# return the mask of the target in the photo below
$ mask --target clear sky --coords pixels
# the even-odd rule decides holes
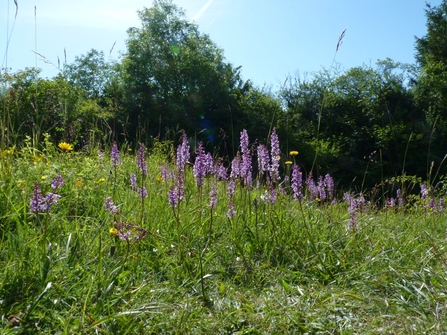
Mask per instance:
[[[258,86],[266,86],[276,90],[289,76],[302,75],[330,67],[334,59],[344,69],[365,64],[374,66],[377,60],[387,58],[404,63],[414,63],[414,36],[422,37],[426,32],[425,1],[420,0],[242,0],[173,0],[176,4],[185,9],[188,18],[198,24],[200,31],[207,34],[223,50],[227,61],[236,66],[242,66],[242,78],[251,80]],[[125,50],[126,30],[131,27],[139,27],[140,23],[136,11],[151,6],[152,0],[18,0],[18,13],[15,21],[16,6],[14,0],[0,0],[0,47],[1,67],[13,72],[29,67],[37,66],[43,70],[41,76],[50,78],[57,74],[58,56],[61,67],[66,59],[68,63],[73,62],[75,57],[85,54],[92,48],[102,51],[116,61]],[[347,28],[343,42],[335,56],[335,50],[340,34]],[[431,5],[439,5],[441,0],[428,0]],[[34,53],[33,50],[44,56],[50,64]]]

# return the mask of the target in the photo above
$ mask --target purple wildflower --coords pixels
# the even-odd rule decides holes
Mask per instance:
[[[179,196],[177,191],[178,191],[176,187],[175,186],[171,186],[169,190],[168,195],[169,204],[170,204],[172,208],[174,208],[178,205],[179,201]]]
[[[258,172],[260,177],[262,177],[268,170],[269,172],[269,153],[267,148],[263,144],[259,144],[257,148],[258,166]]]
[[[64,185],[64,181],[60,173],[58,173],[58,175],[52,180],[51,187],[52,189],[56,190]]]
[[[240,167],[240,175],[243,181],[245,186],[249,186],[250,187],[252,183],[252,171],[251,156],[249,148],[249,140],[247,131],[244,129],[240,134],[241,147],[242,157],[242,161]]]
[[[146,198],[147,194],[147,191],[146,187],[139,187],[138,190],[138,196],[142,198]]]
[[[271,157],[270,176],[272,181],[275,182],[280,179],[279,174],[280,153],[279,140],[274,127],[273,129],[270,140],[271,148]]]
[[[333,178],[328,174],[326,174],[324,178],[324,182],[327,189],[328,196],[330,200],[334,199],[334,194],[335,186]]]
[[[201,141],[198,148],[196,152],[196,159],[193,168],[193,173],[196,180],[196,186],[200,187],[201,186],[203,185],[204,181],[203,179],[211,172],[212,166],[212,158],[210,154],[206,154]]]
[[[228,185],[228,191],[227,189],[228,199],[228,209],[227,216],[230,218],[234,217],[236,214],[235,208],[233,200],[234,195],[235,191],[235,181],[233,180],[231,180]]]
[[[437,207],[437,204],[435,199],[433,198],[431,198],[431,199],[428,206],[429,210],[434,211],[436,211]]]
[[[165,182],[168,182],[169,178],[169,176],[168,167],[166,163],[164,165],[160,167],[160,170],[162,178]]]
[[[236,156],[236,157],[233,158],[231,165],[231,169],[230,178],[234,180],[241,176],[241,159],[239,151]]]
[[[35,182],[33,190],[33,194],[30,201],[30,212],[33,213],[37,214],[37,213],[45,211],[45,201],[42,195],[41,187],[39,183]]]
[[[137,168],[141,169],[143,176],[146,176],[148,173],[146,161],[146,157],[145,148],[144,144],[141,143],[138,150],[137,154],[137,158],[136,162]]]
[[[106,210],[113,214],[117,214],[119,213],[119,209],[118,206],[115,205],[111,197],[107,197],[105,203],[104,201],[104,206]]]
[[[306,180],[307,189],[312,200],[315,200],[317,197],[318,199],[319,192],[318,188],[315,183],[313,179],[313,175],[310,171]]]
[[[131,173],[130,176],[130,183],[132,191],[135,191],[136,189],[136,185],[137,181],[136,179],[136,175],[135,173]]]
[[[216,208],[217,204],[217,179],[214,179],[211,189],[210,194],[210,200],[209,205],[212,209]]]
[[[227,170],[223,164],[222,161],[223,160],[219,158],[214,165],[212,170],[213,170],[212,172],[217,179],[220,180],[227,180],[228,176],[227,174]]]
[[[293,165],[292,170],[292,176],[291,185],[293,192],[293,198],[296,200],[300,200],[303,198],[302,189],[302,173],[301,173],[298,165]]]
[[[117,166],[120,164],[120,156],[118,147],[116,141],[114,141],[112,146],[111,153],[111,158],[112,166],[116,167]]]
[[[182,135],[182,141],[181,145],[178,146],[177,151],[177,164],[178,170],[179,172],[183,172],[188,161],[189,161],[190,155],[189,150],[189,146],[187,142],[187,137],[185,132],[183,132]]]
[[[320,176],[318,182],[318,186],[317,186],[319,198],[322,202],[323,201],[326,199],[326,192],[324,180],[322,176]]]

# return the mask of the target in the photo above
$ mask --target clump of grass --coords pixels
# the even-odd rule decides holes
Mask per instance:
[[[62,332],[67,333],[369,333],[423,332],[439,333],[447,327],[443,275],[447,266],[443,199],[446,191],[441,184],[436,188],[414,180],[413,190],[421,186],[421,192],[386,193],[382,202],[376,201],[374,193],[349,193],[337,198],[336,182],[327,175],[303,175],[299,166],[299,154],[294,150],[280,159],[279,140],[273,128],[269,143],[253,148],[246,131],[242,130],[240,151],[228,168],[197,145],[193,162],[187,136],[184,132],[177,147],[160,143],[149,150],[141,145],[136,155],[120,149],[118,143],[96,155],[69,149],[70,143],[57,147],[48,141],[41,152],[29,145],[21,149],[2,151],[0,159],[0,203],[2,215],[0,225],[0,303],[2,314],[0,326],[4,333]],[[39,183],[42,197],[51,192],[55,177],[64,179],[57,189],[58,201],[42,212],[33,210],[30,201],[36,193],[35,182]]]

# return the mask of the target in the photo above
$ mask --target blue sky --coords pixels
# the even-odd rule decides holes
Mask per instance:
[[[279,0],[173,0],[176,4],[185,9],[188,18],[198,24],[200,31],[207,34],[222,49],[227,60],[235,66],[242,66],[242,78],[251,80],[257,85],[278,88],[288,76],[304,75],[332,66],[334,58],[341,68],[346,69],[364,64],[375,66],[376,60],[388,58],[403,63],[414,63],[414,36],[422,37],[426,32],[425,1],[419,0],[394,1],[390,0]],[[76,0],[17,0],[19,7],[17,18],[14,22],[16,8],[13,0],[0,0],[0,56],[2,68],[8,67],[12,72],[34,66],[41,68],[43,77],[51,77],[57,74],[58,56],[62,66],[65,59],[64,49],[68,63],[93,48],[104,51],[106,55],[116,60],[125,49],[126,31],[129,27],[141,26],[136,11],[152,4],[152,0]],[[347,28],[343,43],[335,56],[335,51],[339,36]],[[51,64],[45,62],[33,50],[44,56]],[[433,5],[439,5],[441,0],[427,1]],[[7,44],[8,34],[11,40]]]

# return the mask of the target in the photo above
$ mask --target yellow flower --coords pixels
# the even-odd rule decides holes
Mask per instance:
[[[109,232],[111,235],[118,236],[118,230],[116,228],[112,227],[113,228],[110,228]]]
[[[97,180],[96,183],[97,184],[99,184],[106,181],[106,179],[105,178],[101,178]]]
[[[44,155],[42,154],[37,155],[39,156],[34,155],[33,158],[33,162],[41,162],[44,157]]]
[[[81,188],[85,187],[85,185],[82,180],[82,178],[77,178],[75,181],[75,185],[77,188]]]
[[[71,144],[64,142],[62,142],[58,144],[58,146],[61,150],[66,151],[71,151],[73,150],[73,146]]]
[[[297,151],[290,151],[290,155],[293,156],[295,156],[299,154],[299,152]]]
[[[44,175],[45,176],[41,176],[41,180],[44,180],[42,181],[46,180],[47,177]]]
[[[157,176],[156,179],[156,181],[163,183],[164,183],[164,179],[160,176]]]
[[[285,164],[287,165],[291,165],[294,163],[291,161],[285,161]]]

